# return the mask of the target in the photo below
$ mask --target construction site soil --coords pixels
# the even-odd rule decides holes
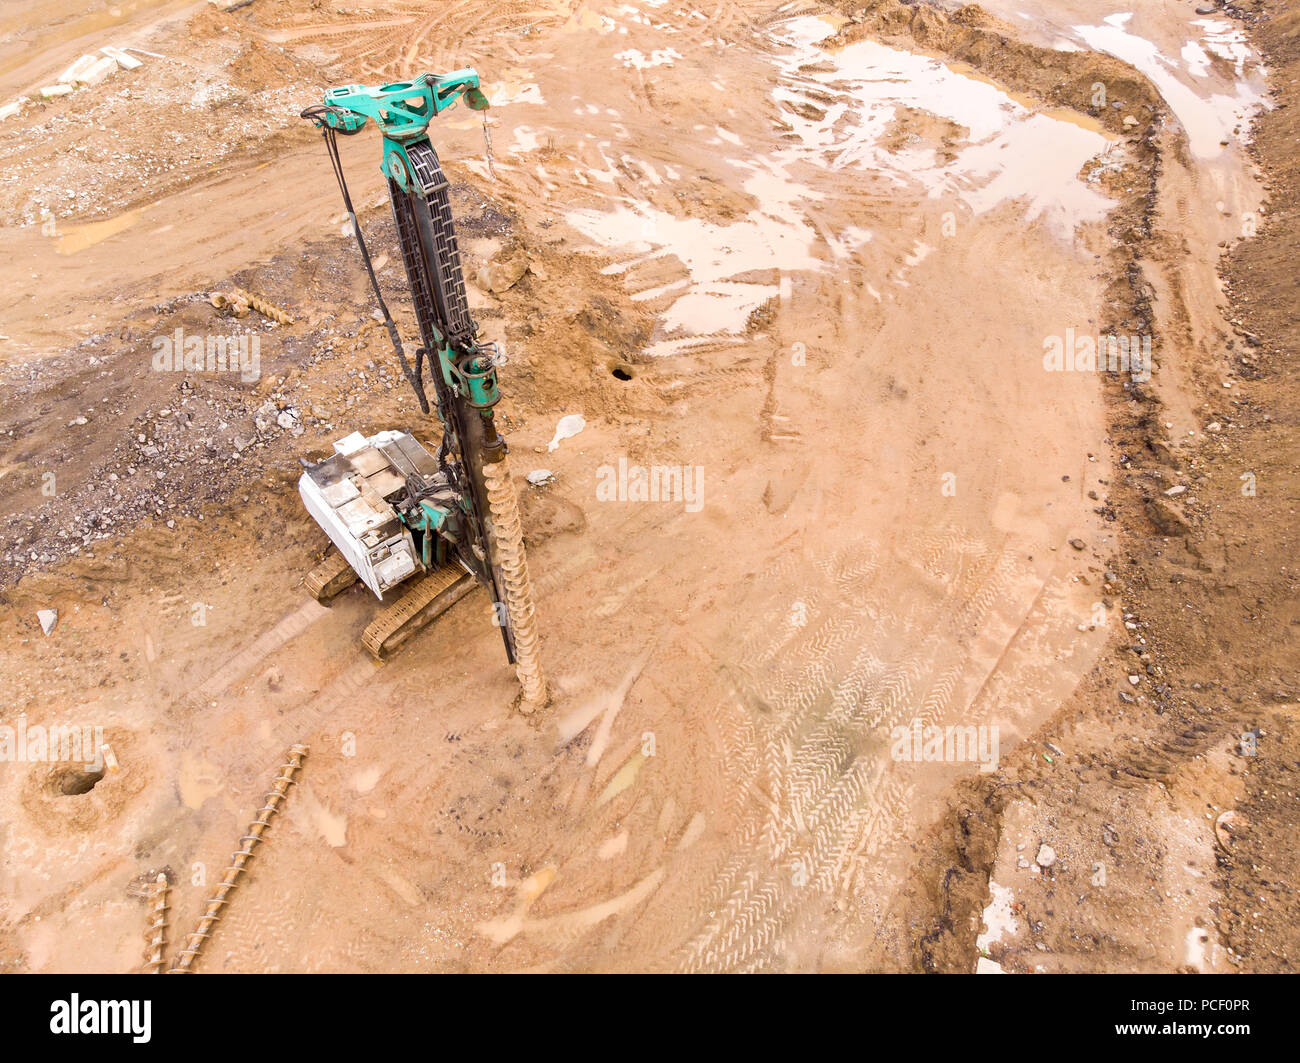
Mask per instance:
[[[98,727],[117,769],[88,772],[0,743],[0,971],[131,971],[142,967],[149,883],[170,882],[169,939],[179,943],[199,919],[292,745],[311,749],[265,843],[194,966],[198,971],[1291,971],[1300,965],[1296,808],[1300,761],[1295,457],[1299,440],[1300,10],[1289,0],[1226,5],[998,0],[981,7],[880,2],[379,0],[351,10],[300,0],[262,0],[237,8],[143,0],[91,13],[69,0],[38,0],[0,20],[0,102],[28,100],[0,123],[0,441],[0,728]],[[329,88],[473,66],[493,106],[486,118],[457,107],[430,128],[448,176],[475,318],[502,350],[500,418],[518,485],[553,702],[526,718],[484,592],[477,591],[379,665],[358,642],[380,604],[359,584],[324,608],[301,585],[328,545],[295,489],[301,468],[350,432],[402,428],[437,443],[396,366],[318,133],[297,115]],[[403,338],[416,336],[373,130],[339,142],[353,198]],[[67,65],[110,44],[140,59],[95,86],[41,98]],[[188,338],[226,338],[246,361],[217,371],[159,357]],[[1073,360],[1080,342],[1116,336],[1150,357],[1122,372]],[[625,489],[632,468],[670,470],[685,490],[650,502]],[[239,288],[285,313],[234,316],[211,295]],[[928,737],[970,728],[967,757]],[[564,439],[556,423],[577,413],[585,427]]]

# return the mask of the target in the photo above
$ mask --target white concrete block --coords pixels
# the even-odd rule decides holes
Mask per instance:
[[[142,65],[141,61],[121,50],[112,46],[107,46],[100,49],[103,54],[108,57],[114,59],[119,67],[127,70],[134,69]]]
[[[119,69],[116,60],[108,57],[101,57],[90,68],[76,78],[78,83],[88,86],[95,86],[102,82],[112,73]]]
[[[73,84],[82,77],[93,65],[99,61],[99,57],[92,55],[83,55],[59,76],[58,82],[64,84]]]

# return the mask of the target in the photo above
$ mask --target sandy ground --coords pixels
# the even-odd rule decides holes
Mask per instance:
[[[4,724],[101,726],[121,768],[93,781],[39,757],[0,771],[0,965],[15,971],[133,970],[144,948],[142,884],[165,872],[174,887],[173,938],[188,933],[292,743],[312,747],[299,784],[203,955],[200,970],[974,970],[1286,970],[1295,964],[1293,511],[1294,293],[1285,202],[1295,160],[1278,105],[1250,132],[1288,38],[1285,21],[1144,2],[1126,19],[1100,4],[999,3],[951,12],[892,4],[387,2],[350,15],[292,0],[222,13],[206,5],[141,4],[95,20],[56,2],[0,52],[0,87],[14,96],[51,83],[76,56],[110,42],[154,53],[95,88],[27,106],[0,124],[0,248],[15,283],[4,286],[0,472]],[[399,426],[429,437],[386,347],[319,139],[295,114],[327,86],[472,65],[483,73],[491,124],[458,109],[436,125],[482,332],[505,346],[502,416],[519,485],[554,702],[540,718],[512,715],[515,682],[478,592],[381,666],[357,642],[378,604],[361,587],[320,608],[299,584],[326,544],[295,493],[298,456],[321,457],[343,433]],[[402,333],[413,335],[371,134],[343,141],[344,165]],[[1151,373],[1049,372],[1042,358],[1053,336],[1151,336]],[[255,339],[260,364],[245,374],[156,370],[153,341],[177,331]],[[668,501],[609,500],[599,485],[620,464],[675,468],[691,489]],[[987,757],[901,757],[898,732],[962,725],[997,740]],[[293,324],[221,316],[206,295],[240,285],[287,309]],[[587,427],[548,451],[558,418],[576,412]]]

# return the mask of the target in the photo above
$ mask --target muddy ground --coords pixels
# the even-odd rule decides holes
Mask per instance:
[[[8,756],[0,770],[0,966],[11,971],[137,970],[144,947],[144,882],[169,877],[174,942],[193,926],[292,744],[312,749],[280,820],[202,955],[199,970],[838,970],[1173,971],[1292,970],[1296,964],[1296,607],[1295,14],[1284,5],[1137,4],[1126,18],[1095,1],[974,6],[457,0],[436,5],[391,0],[351,13],[294,0],[218,10],[207,4],[128,4],[97,17],[52,0],[0,44],[0,102],[36,94],[82,53],[133,46],[142,65],[0,120],[0,250],[4,255],[0,508],[1,724],[100,727],[120,767],[101,776],[48,756]],[[295,116],[327,86],[475,65],[493,104],[488,121],[458,109],[435,125],[482,334],[504,345],[502,425],[511,442],[554,702],[533,719],[511,713],[517,685],[478,592],[380,666],[357,641],[379,604],[360,587],[320,608],[300,585],[326,544],[294,489],[300,465],[349,432],[405,427],[436,441],[436,423],[420,418],[378,320],[319,137]],[[342,141],[349,183],[403,336],[414,332],[371,133]],[[1049,371],[1043,351],[1064,335],[1150,337],[1150,372]],[[238,339],[259,358],[240,373],[167,368],[155,356],[177,334]],[[698,490],[671,501],[607,500],[597,485],[621,462],[678,469]],[[898,732],[955,725],[997,738],[996,756],[902,757]],[[209,296],[241,286],[291,315],[230,317]],[[587,427],[549,449],[559,418],[576,412]]]

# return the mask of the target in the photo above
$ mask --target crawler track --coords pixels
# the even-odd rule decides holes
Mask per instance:
[[[475,585],[474,578],[457,565],[447,565],[423,579],[384,612],[366,628],[361,642],[376,660],[382,660],[409,638],[443,613],[473,589]]]
[[[326,605],[336,596],[356,582],[358,577],[344,556],[336,552],[332,552],[315,567],[304,580],[304,585],[317,601]]]

